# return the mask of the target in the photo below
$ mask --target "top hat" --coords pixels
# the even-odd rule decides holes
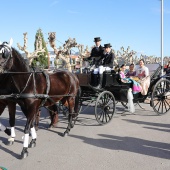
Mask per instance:
[[[110,43],[106,44],[104,44],[104,48],[108,48],[112,47]]]
[[[100,37],[96,37],[95,39],[94,37],[94,42],[96,42],[101,41]]]

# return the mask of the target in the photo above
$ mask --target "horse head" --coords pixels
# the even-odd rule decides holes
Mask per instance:
[[[9,70],[12,66],[11,57],[12,59],[12,46],[11,48],[13,41],[11,38],[9,43],[5,42],[1,43],[0,46],[0,73],[4,73],[2,72]]]

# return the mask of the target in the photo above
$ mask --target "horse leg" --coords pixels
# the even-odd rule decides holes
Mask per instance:
[[[29,148],[32,148],[36,146],[36,140],[37,136],[36,131],[33,125],[31,127],[31,133],[32,139],[29,145]]]
[[[81,88],[79,88],[77,92],[77,94],[75,98],[75,102],[74,111],[75,112],[73,116],[74,120],[73,127],[76,122],[78,118],[78,114],[79,114],[81,110],[81,106],[79,105],[81,105],[80,101],[81,93]]]
[[[56,105],[53,105],[49,107],[50,111],[49,112],[51,120],[51,122],[49,126],[49,128],[57,127],[56,126],[56,125],[58,122],[58,110]],[[52,111],[51,112],[51,110],[52,110]]]
[[[23,148],[21,154],[21,159],[26,158],[28,155],[29,137],[29,133],[31,129],[31,134],[33,138],[33,142],[31,143],[34,143],[34,147],[36,144],[36,137],[37,137],[35,129],[33,127],[34,117],[34,113],[37,113],[38,111],[38,107],[37,109],[33,108],[31,106],[27,108],[30,108],[26,110],[27,111],[23,113],[26,115],[27,119],[27,120],[24,131],[24,135]],[[31,144],[30,145],[31,147]]]
[[[67,137],[69,133],[71,128],[72,128],[72,124],[71,126],[72,122],[72,114],[69,114],[68,117],[68,125],[66,129],[66,130],[63,135],[65,137],[66,135]]]
[[[69,111],[68,121],[68,125],[66,129],[66,130],[63,135],[65,137],[66,135],[67,137],[70,131],[72,127],[73,128],[74,125],[72,123],[74,110],[75,102],[75,98],[71,97],[68,99]]]
[[[0,125],[0,130],[4,131],[9,137],[11,134],[11,133],[10,129],[6,128],[1,122]],[[3,102],[0,101],[0,116],[2,114],[4,110],[7,105],[7,103]]]
[[[36,115],[35,122],[35,130],[38,131],[38,128],[40,116],[41,110],[39,109]]]
[[[9,123],[11,128],[10,135],[12,137],[9,138],[7,143],[5,144],[9,146],[14,144],[15,136],[16,138],[15,129],[15,119],[16,107],[16,103],[14,102],[10,102],[9,104],[8,102],[9,117]]]

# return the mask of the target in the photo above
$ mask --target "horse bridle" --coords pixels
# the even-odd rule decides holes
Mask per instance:
[[[2,54],[1,52],[0,54],[3,59],[6,59],[4,62],[0,64],[0,70],[3,70],[3,72],[6,65],[10,58],[11,60],[12,56],[12,48],[5,44],[8,44],[5,42],[1,44],[0,47],[5,48]]]

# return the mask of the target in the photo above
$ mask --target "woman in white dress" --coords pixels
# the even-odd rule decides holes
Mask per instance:
[[[144,61],[142,58],[139,62],[139,66],[136,70],[136,76],[140,79],[139,82],[142,88],[141,94],[143,95],[147,95],[148,90],[150,83],[149,69],[144,65]]]

